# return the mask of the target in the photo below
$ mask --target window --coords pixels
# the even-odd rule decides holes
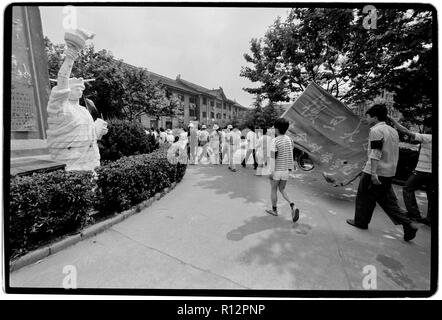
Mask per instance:
[[[207,105],[207,98],[205,97],[203,97],[202,103],[203,105]]]
[[[167,121],[165,122],[166,128],[167,129],[172,129],[172,121]]]
[[[221,113],[217,113],[216,117],[217,119],[221,119]]]
[[[189,97],[189,103],[195,103],[193,104],[197,103],[194,101],[196,101],[195,97]]]
[[[214,107],[212,106],[214,106],[214,101],[212,99],[210,102],[210,106]]]
[[[171,97],[171,92],[167,90],[166,91],[166,97],[169,98]]]
[[[226,104],[223,104],[223,109],[226,110]]]
[[[196,111],[194,106],[190,106],[189,109],[189,116],[194,117],[196,116]]]
[[[185,99],[184,95],[181,95],[180,93],[179,98],[183,103],[185,100]]]
[[[226,114],[223,114],[223,119],[226,119]]]
[[[216,105],[217,108],[221,108],[221,103],[217,102]]]
[[[231,116],[229,114],[228,119],[231,120]]]
[[[150,128],[153,129],[158,129],[158,121],[156,120],[150,120]]]
[[[214,117],[214,112],[211,112],[210,115],[211,115],[211,119],[215,118]]]
[[[229,111],[231,111],[231,105],[229,105]]]
[[[207,118],[207,112],[202,112],[202,116],[203,118]]]

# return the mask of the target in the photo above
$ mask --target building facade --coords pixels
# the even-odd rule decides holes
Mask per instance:
[[[148,71],[150,77],[164,86],[168,98],[175,96],[181,103],[182,114],[174,117],[157,117],[145,114],[141,116],[141,121],[146,128],[156,129],[161,127],[170,129],[179,127],[186,126],[192,121],[197,121],[201,124],[211,126],[215,124],[223,128],[234,121],[240,121],[244,119],[248,109],[235,101],[227,98],[222,88],[214,89],[209,89],[204,87],[182,79],[180,75],[173,79]]]

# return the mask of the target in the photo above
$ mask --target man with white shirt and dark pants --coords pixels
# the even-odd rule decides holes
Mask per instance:
[[[354,219],[348,219],[347,223],[355,227],[362,229],[367,229],[372,217],[377,202],[395,225],[402,225],[404,232],[404,240],[409,241],[414,238],[418,229],[407,216],[405,211],[399,207],[397,198],[392,188],[392,180],[396,173],[399,151],[399,137],[397,131],[393,128],[385,123],[388,112],[385,105],[378,104],[373,106],[366,112],[367,120],[372,126],[369,133],[368,156],[368,160],[364,168],[361,176],[356,198],[355,215]]]
[[[250,155],[253,155],[254,165],[254,167],[255,171],[258,165],[256,158],[256,150],[255,152],[257,141],[257,137],[256,135],[254,126],[248,126],[249,131],[248,131],[246,135],[247,143],[247,152],[244,159],[241,164],[244,168],[245,168]]]
[[[418,162],[414,171],[405,184],[403,190],[403,197],[410,218],[428,225],[430,225],[431,222],[435,192],[432,173],[432,132],[431,119],[427,117],[424,121],[424,134],[413,132],[401,125],[394,119],[390,118],[397,130],[411,137],[415,140],[421,143]],[[428,209],[426,218],[422,218],[416,200],[415,191],[423,187],[425,184],[428,202]]]

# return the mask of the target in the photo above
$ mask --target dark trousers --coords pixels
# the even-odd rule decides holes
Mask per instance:
[[[415,191],[422,188],[423,186],[427,186],[425,190],[427,195],[428,204],[427,219],[431,220],[433,208],[434,199],[435,195],[435,191],[433,183],[433,178],[431,173],[422,172],[418,171],[414,171],[405,184],[403,190],[403,196],[404,200],[409,216],[413,218],[420,218],[421,216],[418,205],[416,200]]]
[[[356,198],[355,213],[355,223],[362,226],[368,226],[371,220],[376,204],[379,204],[395,225],[403,224],[408,224],[411,222],[406,213],[398,204],[398,200],[392,188],[392,177],[378,177],[382,185],[374,185],[371,180],[371,175],[363,172],[360,180]]]
[[[255,170],[258,166],[258,164],[256,158],[256,153],[255,149],[252,149],[252,153],[254,162],[254,168]],[[250,153],[249,148],[246,153],[246,155],[244,159],[241,164],[245,167],[249,157],[250,157]]]

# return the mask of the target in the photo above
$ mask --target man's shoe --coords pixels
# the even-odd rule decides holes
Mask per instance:
[[[348,224],[353,226],[357,228],[365,230],[368,229],[368,226],[365,226],[354,223],[356,222],[352,219],[347,219],[346,221]]]
[[[422,217],[416,220],[419,223],[425,224],[425,225],[429,226],[431,225],[431,221],[427,218],[422,218]]]
[[[418,228],[416,227],[411,223],[407,224],[405,224],[403,225],[404,233],[404,240],[408,242],[409,241],[415,238],[416,234],[418,230]]]

